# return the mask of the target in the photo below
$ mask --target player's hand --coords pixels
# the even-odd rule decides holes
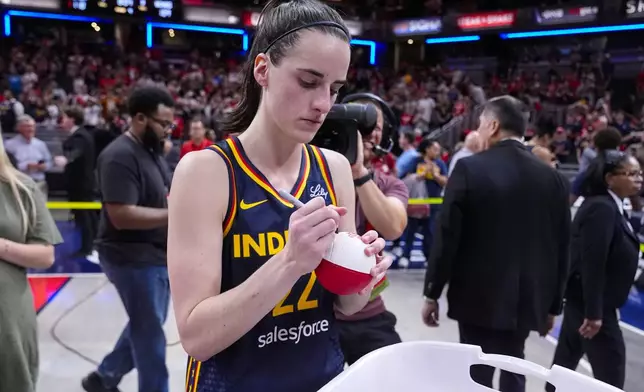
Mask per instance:
[[[385,240],[379,236],[377,232],[373,230],[371,230],[361,236],[361,240],[368,245],[365,249],[365,254],[368,256],[376,256],[376,265],[371,270],[372,279],[369,285],[359,293],[362,294],[370,293],[374,286],[382,280],[385,276],[386,272],[390,267],[393,261],[391,257],[382,255],[382,252],[385,246]]]
[[[302,275],[312,272],[320,263],[333,241],[340,222],[340,217],[346,214],[347,210],[343,207],[326,206],[323,197],[316,197],[294,212],[290,218],[288,240],[284,248],[286,259],[290,262],[295,263],[297,272]]]

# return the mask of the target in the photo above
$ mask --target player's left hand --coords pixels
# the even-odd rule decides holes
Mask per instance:
[[[385,240],[379,236],[377,232],[373,230],[371,230],[361,236],[361,239],[364,243],[370,245],[365,248],[365,255],[370,256],[375,255],[376,259],[376,265],[371,270],[372,279],[369,285],[359,293],[362,295],[370,293],[374,286],[384,278],[387,270],[389,269],[392,264],[393,260],[391,257],[381,255],[385,247]]]

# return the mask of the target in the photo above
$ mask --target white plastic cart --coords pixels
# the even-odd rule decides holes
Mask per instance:
[[[454,343],[418,341],[401,343],[374,351],[354,364],[324,387],[319,392],[462,392],[485,392],[493,390],[476,383],[471,379],[469,372],[471,365],[484,364],[508,371],[538,378],[555,386],[558,392],[617,392],[621,390],[576,372],[558,366],[548,369],[528,361],[506,356],[483,354],[481,347]]]

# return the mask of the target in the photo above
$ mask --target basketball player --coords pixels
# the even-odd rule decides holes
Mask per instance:
[[[316,0],[298,0],[289,2],[271,1],[263,11],[244,75],[243,98],[224,128],[242,135],[227,139],[206,150],[186,155],[177,168],[169,203],[169,266],[171,290],[181,342],[189,357],[186,381],[187,391],[302,392],[317,391],[343,370],[344,363],[335,322],[334,306],[348,316],[364,308],[376,283],[383,277],[392,260],[378,257],[378,264],[371,270],[372,282],[361,293],[348,296],[335,296],[321,286],[313,272],[333,240],[335,231],[355,232],[355,194],[350,165],[345,156],[308,145],[323,122],[346,78],[350,59],[350,35],[337,11]],[[384,241],[374,230],[362,235],[368,256],[378,254],[384,247]],[[285,190],[306,204],[299,209],[278,194],[278,190]]]

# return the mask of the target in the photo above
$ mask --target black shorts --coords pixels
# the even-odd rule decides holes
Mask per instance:
[[[380,348],[402,342],[401,339],[395,329],[396,319],[395,315],[388,311],[386,311],[367,319],[354,321],[337,320],[339,331],[341,348],[343,352],[346,362],[351,365],[365,355]]]

